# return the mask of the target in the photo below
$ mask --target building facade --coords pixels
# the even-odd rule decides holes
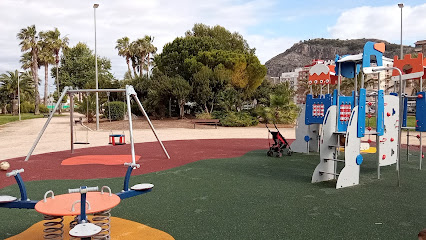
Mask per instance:
[[[424,56],[426,56],[426,40],[420,40],[415,43],[415,52],[419,53],[423,53]]]

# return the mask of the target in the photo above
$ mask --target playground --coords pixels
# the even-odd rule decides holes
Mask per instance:
[[[0,219],[3,229],[0,236],[7,239],[61,239],[65,238],[98,239],[137,239],[140,235],[154,239],[326,239],[413,239],[425,227],[424,204],[426,193],[421,190],[426,177],[422,168],[423,155],[422,132],[426,131],[425,123],[426,93],[421,91],[411,97],[404,92],[405,80],[418,78],[421,90],[426,61],[420,53],[416,59],[407,54],[403,59],[393,58],[394,67],[383,67],[385,43],[366,42],[363,54],[336,56],[336,69],[320,64],[314,65],[310,71],[309,84],[321,84],[320,93],[310,93],[301,109],[295,129],[280,128],[273,123],[265,128],[227,128],[212,126],[194,129],[188,127],[155,129],[132,86],[127,85],[125,89],[73,89],[66,86],[58,102],[67,94],[73,99],[73,94],[93,92],[124,92],[126,97],[128,130],[93,131],[85,123],[82,117],[74,116],[72,100],[70,104],[69,125],[61,120],[63,126],[47,131],[58,103],[43,124],[35,119],[41,129],[37,134],[33,126],[27,126],[27,131],[34,142],[14,139],[8,152],[13,152],[0,165],[1,169],[7,172],[0,183],[0,213],[8,218]],[[394,91],[388,94],[381,88],[380,71],[392,70],[394,82],[399,82],[399,92]],[[144,116],[145,127],[134,131],[131,106],[132,99]],[[342,76],[354,79],[354,89],[349,97],[339,91]],[[371,92],[364,88],[364,76],[377,73],[377,88]],[[408,123],[408,101],[416,101],[415,127]],[[41,141],[43,134],[52,136],[48,142]],[[32,146],[24,158],[22,147]],[[2,130],[13,132],[13,124]],[[330,94],[330,84],[338,85]],[[65,133],[71,144],[65,144]],[[360,75],[360,88],[357,79]]]
[[[396,172],[394,167],[383,168],[381,180],[376,180],[374,154],[366,155],[358,187],[335,190],[333,182],[310,184],[311,172],[306,169],[314,169],[318,161],[318,154],[294,154],[290,157],[276,158],[267,157],[265,139],[223,139],[212,140],[164,141],[165,145],[172,157],[169,161],[158,155],[160,147],[153,143],[136,144],[136,150],[144,150],[144,156],[139,162],[143,167],[134,171],[131,183],[150,182],[155,184],[153,191],[124,201],[111,211],[112,216],[143,224],[168,234],[177,239],[308,239],[312,236],[321,239],[414,239],[419,231],[424,228],[425,217],[423,213],[426,209],[423,203],[426,193],[420,189],[426,178],[426,174],[418,170],[417,161],[402,159],[401,165],[402,185],[398,188],[396,182]],[[109,185],[115,193],[120,190],[125,167],[121,165],[92,164],[88,165],[61,165],[62,161],[70,156],[69,151],[34,155],[31,161],[24,163],[22,158],[10,160],[17,168],[25,166],[25,172],[21,175],[26,181],[29,198],[42,199],[45,191],[51,189],[57,194],[65,193],[69,187],[85,184],[92,186]],[[2,227],[0,238],[5,239],[17,235],[43,219],[35,210],[24,210],[0,208],[0,216],[9,216],[0,220]],[[85,148],[74,155],[111,154],[127,154],[127,146]],[[10,177],[1,182],[0,194],[19,196],[19,189]],[[110,231],[128,233],[133,227],[117,227],[113,225]],[[130,239],[119,235],[116,239]],[[85,173],[77,175],[80,179],[76,179],[75,172]],[[149,239],[168,239],[155,237]]]

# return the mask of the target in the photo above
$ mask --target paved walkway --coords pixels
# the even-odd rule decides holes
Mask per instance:
[[[3,160],[12,158],[26,156],[47,119],[45,118],[39,118],[18,122],[14,122],[0,126],[0,160]],[[175,140],[202,139],[247,138],[268,138],[268,133],[265,128],[251,127],[246,128],[242,127],[228,128],[230,127],[218,127],[217,129],[211,128],[194,129],[190,128],[166,128],[156,129],[159,137],[162,141]],[[45,132],[37,146],[33,154],[37,154],[67,150],[70,150],[70,134],[69,117],[66,116],[62,117],[54,117]],[[86,131],[88,134],[88,140],[91,144],[83,145],[74,145],[75,149],[108,145],[108,141],[110,130],[88,131],[80,129],[77,132],[77,141],[86,141]],[[156,141],[156,138],[150,129],[136,129],[134,132],[135,143],[150,142]],[[281,128],[280,131],[286,138],[291,139],[295,138],[294,128]],[[126,138],[126,142],[130,143],[129,130],[125,131]],[[114,131],[114,133],[122,133],[122,131]],[[146,121],[144,120],[135,120],[138,121]]]

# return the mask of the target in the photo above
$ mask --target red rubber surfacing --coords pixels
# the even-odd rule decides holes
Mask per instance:
[[[268,148],[268,140],[264,139],[204,139],[202,140],[180,140],[163,142],[171,158],[167,159],[158,142],[139,143],[135,145],[135,153],[142,157],[136,162],[142,166],[138,169],[133,170],[132,175],[138,175],[165,170],[184,165],[195,161],[207,159],[239,157],[250,151]],[[31,156],[28,162],[24,161],[25,157],[11,159],[7,160],[11,165],[9,170],[24,168],[25,172],[20,174],[25,181],[64,179],[92,179],[105,178],[124,177],[127,167],[115,165],[92,164],[74,165],[61,165],[62,161],[68,158],[89,155],[130,155],[130,145],[128,145],[95,147],[91,148],[77,149],[73,155],[68,151],[53,152]],[[0,177],[0,188],[15,184],[16,183],[13,177],[6,177],[2,174]]]

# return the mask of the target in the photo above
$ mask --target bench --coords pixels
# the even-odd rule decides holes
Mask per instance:
[[[217,128],[218,123],[219,125],[219,119],[195,119],[197,120],[192,120],[192,122],[194,125],[194,130],[196,125],[196,124],[205,125],[215,125],[216,130]]]

